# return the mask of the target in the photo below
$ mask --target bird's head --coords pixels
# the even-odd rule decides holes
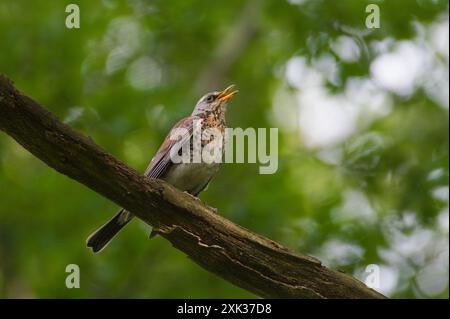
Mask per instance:
[[[208,93],[203,96],[197,103],[192,115],[197,115],[206,112],[217,110],[222,111],[220,112],[225,113],[228,101],[232,99],[232,98],[238,91],[234,89],[235,85],[231,85],[221,92],[217,91]]]

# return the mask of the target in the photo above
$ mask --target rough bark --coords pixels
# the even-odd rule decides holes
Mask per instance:
[[[20,93],[6,77],[0,75],[0,129],[12,137],[25,148],[52,168],[85,185],[98,193],[132,212],[139,218],[156,229],[159,234],[205,269],[216,274],[224,279],[261,297],[286,298],[382,298],[385,297],[350,276],[324,267],[317,259],[295,253],[279,244],[233,223],[220,215],[212,208],[191,196],[177,190],[165,182],[144,177],[109,154],[91,140],[60,121],[51,113],[30,98]]]

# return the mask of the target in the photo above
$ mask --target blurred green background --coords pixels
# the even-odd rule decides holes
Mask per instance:
[[[200,95],[235,82],[240,92],[230,105],[226,120],[230,127],[279,127],[279,168],[275,175],[259,175],[257,164],[225,164],[201,198],[236,223],[282,243],[295,250],[319,257],[325,264],[365,280],[370,263],[380,266],[380,291],[395,298],[448,298],[449,220],[448,196],[449,22],[447,1],[431,0],[360,1],[354,0],[328,1],[321,0],[213,1],[113,0],[93,1],[1,0],[0,5],[0,72],[13,79],[17,87],[132,167],[142,171],[175,121],[189,114]],[[116,212],[115,204],[49,168],[4,134],[0,134],[0,298],[32,297],[219,298],[254,296],[201,269],[162,238],[148,239],[148,227],[136,219],[100,255],[94,255],[84,246],[87,235]],[[81,7],[81,29],[65,28],[65,6],[73,2]],[[81,266],[81,289],[67,289],[65,266],[72,263]],[[380,8],[380,28],[368,29],[365,25],[367,4],[376,3]]]

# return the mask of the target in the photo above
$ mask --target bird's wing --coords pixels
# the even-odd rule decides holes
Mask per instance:
[[[168,170],[173,164],[170,157],[170,154],[172,147],[175,147],[174,152],[178,152],[182,147],[185,143],[189,143],[193,133],[193,123],[196,117],[186,117],[179,121],[172,129],[160,147],[158,151],[151,161],[149,165],[144,174],[146,176],[153,178],[161,178]]]

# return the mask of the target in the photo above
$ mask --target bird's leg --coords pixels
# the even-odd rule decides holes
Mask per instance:
[[[158,235],[158,233],[157,229],[153,227],[149,236],[149,239],[152,239]]]
[[[196,195],[194,195],[188,192],[189,191],[185,191],[182,193],[185,193],[194,198],[195,200],[200,201],[200,197],[199,199],[198,194]]]

